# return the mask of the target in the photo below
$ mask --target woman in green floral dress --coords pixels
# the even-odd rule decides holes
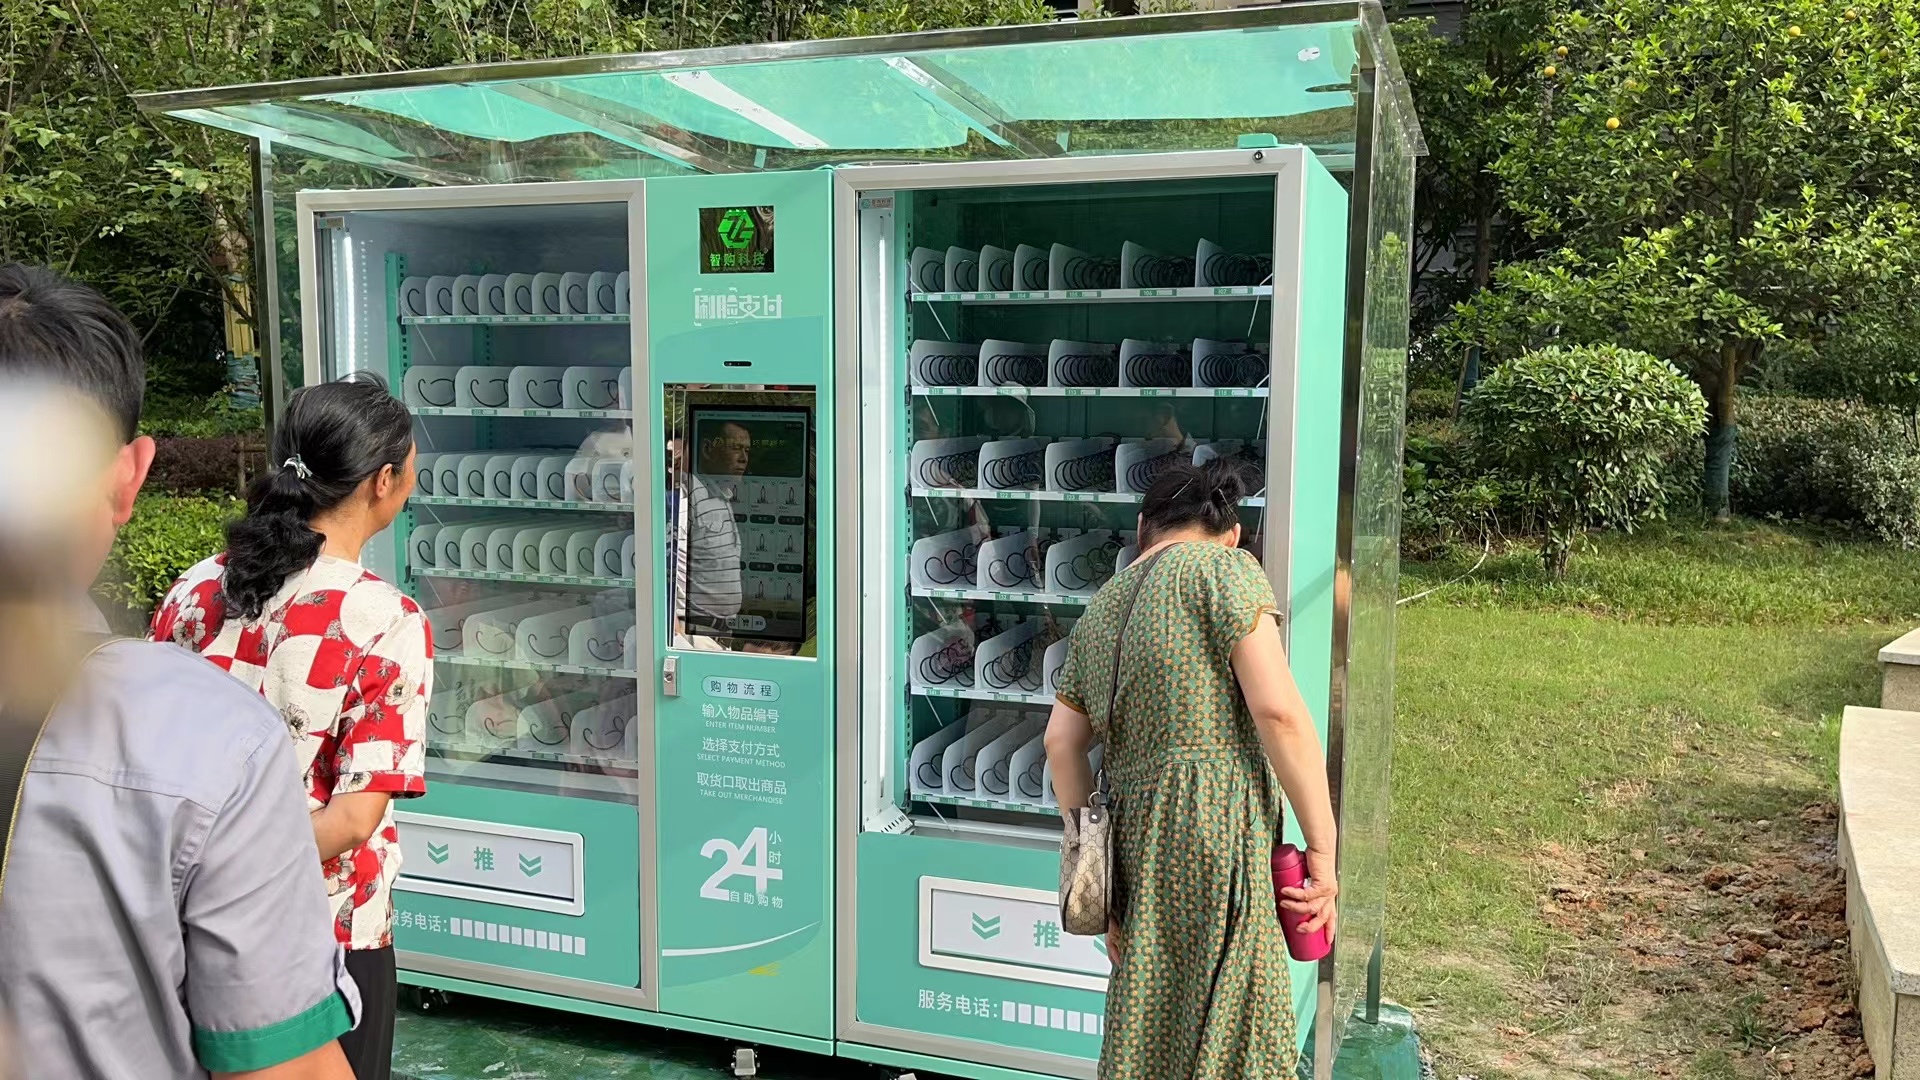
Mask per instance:
[[[1286,948],[1277,917],[1269,858],[1281,824],[1279,782],[1307,840],[1308,888],[1285,891],[1282,904],[1309,917],[1309,928],[1333,925],[1335,827],[1318,733],[1286,665],[1272,586],[1255,558],[1239,548],[1242,481],[1230,463],[1218,459],[1202,467],[1179,466],[1162,475],[1143,500],[1138,558],[1097,594],[1073,632],[1046,736],[1046,750],[1060,807],[1088,806],[1094,782],[1085,754],[1095,740],[1105,743],[1104,766],[1115,809],[1115,917],[1107,939],[1115,967],[1109,982],[1099,1080],[1281,1080],[1295,1076],[1297,1044]]]

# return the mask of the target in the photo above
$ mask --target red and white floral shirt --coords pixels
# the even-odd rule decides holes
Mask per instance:
[[[154,616],[151,636],[192,649],[264,695],[283,714],[294,740],[311,810],[321,809],[336,795],[365,791],[388,792],[396,798],[425,794],[425,717],[432,679],[432,638],[426,617],[412,599],[353,562],[322,555],[307,572],[293,576],[254,622],[228,618],[221,588],[225,555],[198,563],[174,585]],[[391,801],[379,826],[367,843],[322,863],[339,942],[352,950],[378,949],[392,944],[392,887],[400,871],[401,853]]]

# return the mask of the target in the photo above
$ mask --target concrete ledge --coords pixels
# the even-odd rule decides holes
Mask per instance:
[[[1878,1080],[1920,1080],[1920,712],[1848,707],[1844,715],[1839,761],[1841,811],[1839,852],[1847,873],[1847,922],[1858,983],[1859,1010]]]
[[[1920,630],[1915,630],[1882,649],[1879,655],[1883,676],[1881,708],[1920,711]]]

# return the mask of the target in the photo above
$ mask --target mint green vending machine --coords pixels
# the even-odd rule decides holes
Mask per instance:
[[[1378,0],[1330,0],[1166,15],[495,64],[140,95],[141,108],[247,136],[256,150],[255,297],[271,416],[294,387],[358,373],[379,373],[417,417],[419,490],[365,562],[418,600],[434,624],[435,685],[424,734],[429,793],[397,807],[403,859],[395,889],[400,975],[423,1007],[463,994],[717,1037],[739,1077],[761,1075],[764,1052],[846,1058],[849,1076],[1090,1080],[1109,1023],[1105,942],[1063,933],[1056,898],[1061,825],[1040,740],[1069,635],[1092,595],[1134,556],[1140,494],[1171,464],[1229,458],[1252,480],[1242,531],[1280,598],[1291,667],[1322,732],[1340,829],[1341,933],[1330,958],[1292,968],[1292,1001],[1315,1078],[1329,1079],[1347,1021],[1377,1006],[1384,921],[1413,162],[1420,139]]]
[[[835,647],[834,595],[820,583],[836,530],[815,508],[832,495],[830,335],[829,172],[601,183],[310,193],[301,197],[308,278],[323,302],[306,306],[313,380],[377,371],[416,413],[420,488],[368,567],[405,587],[425,607],[435,631],[436,679],[427,732],[429,794],[397,811],[403,846],[396,938],[410,984],[597,1012],[776,1046],[832,1053],[834,966],[831,683],[819,657]]]
[[[1339,429],[1348,194],[1308,151],[1291,147],[1048,162],[848,169],[836,174],[838,328],[838,520],[848,523],[833,554],[838,604],[840,1031],[842,1053],[888,1064],[980,1077],[1092,1077],[1103,1034],[1108,960],[1101,940],[1063,934],[1056,898],[1061,825],[1041,739],[1073,622],[1102,583],[1132,559],[1140,495],[1168,465],[1236,459],[1257,491],[1240,507],[1245,536],[1281,598],[1293,672],[1315,717],[1327,715],[1333,594]],[[1316,1003],[1316,970],[1296,964],[1294,1001],[1304,1041]]]

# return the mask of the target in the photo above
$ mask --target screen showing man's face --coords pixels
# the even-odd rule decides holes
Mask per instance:
[[[750,434],[742,425],[730,422],[722,425],[714,436],[704,441],[701,447],[699,472],[708,475],[745,475],[748,470],[752,445]]]

